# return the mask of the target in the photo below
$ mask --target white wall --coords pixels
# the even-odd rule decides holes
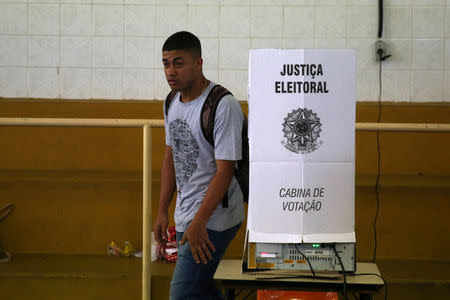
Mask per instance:
[[[168,91],[160,61],[162,43],[171,34],[179,30],[189,30],[200,36],[204,49],[205,71],[207,77],[228,87],[241,101],[246,98],[248,50],[252,48],[357,48],[358,87],[357,101],[378,100],[378,64],[374,61],[373,46],[377,34],[378,20],[377,0],[145,0],[0,0],[0,97],[62,98],[67,99],[163,99]],[[383,65],[383,101],[450,102],[450,0],[385,0],[385,25],[384,36],[392,50],[392,59]]]

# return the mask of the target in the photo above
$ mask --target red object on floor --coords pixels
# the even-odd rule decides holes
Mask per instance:
[[[267,290],[257,290],[257,300],[338,300],[338,295],[334,292],[320,292],[298,291],[289,291]]]

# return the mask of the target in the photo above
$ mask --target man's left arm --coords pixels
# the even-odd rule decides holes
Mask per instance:
[[[209,239],[206,227],[206,224],[213,213],[223,199],[228,189],[234,174],[235,161],[220,160],[216,160],[217,170],[210,183],[207,192],[197,213],[181,239],[180,244],[184,244],[187,239],[194,259],[197,263],[203,262],[205,264],[212,259],[211,251],[215,252],[214,246]]]

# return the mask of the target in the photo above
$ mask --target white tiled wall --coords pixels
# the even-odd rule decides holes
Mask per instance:
[[[357,101],[375,101],[378,97],[378,65],[374,60],[374,45],[378,24],[378,0],[0,0],[0,97],[62,98],[69,99],[163,99],[168,91],[160,61],[162,43],[169,35],[179,30],[189,30],[198,35],[203,43],[204,71],[208,78],[226,85],[241,101],[246,98],[248,50],[252,48],[354,48],[357,52]],[[432,102],[450,101],[450,0],[385,0],[383,37],[388,42],[391,59],[383,64],[383,100],[390,101]]]

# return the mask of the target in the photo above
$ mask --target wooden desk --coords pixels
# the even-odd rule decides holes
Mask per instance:
[[[327,279],[314,279],[307,277],[292,277],[270,274],[241,274],[241,260],[237,259],[230,259],[228,260],[222,260],[215,274],[214,278],[218,285],[226,289],[228,299],[234,299],[234,289],[268,289],[291,290],[320,291],[343,291],[343,276],[338,274],[337,278]],[[357,269],[354,275],[347,275],[347,284],[346,286],[348,294],[354,292],[360,294],[361,299],[371,299],[373,294],[380,291],[383,286],[383,281],[378,276],[372,275],[366,275],[354,276],[358,274],[369,273],[374,273],[380,275],[377,265],[374,263],[357,263]],[[296,276],[291,274],[288,276]]]

